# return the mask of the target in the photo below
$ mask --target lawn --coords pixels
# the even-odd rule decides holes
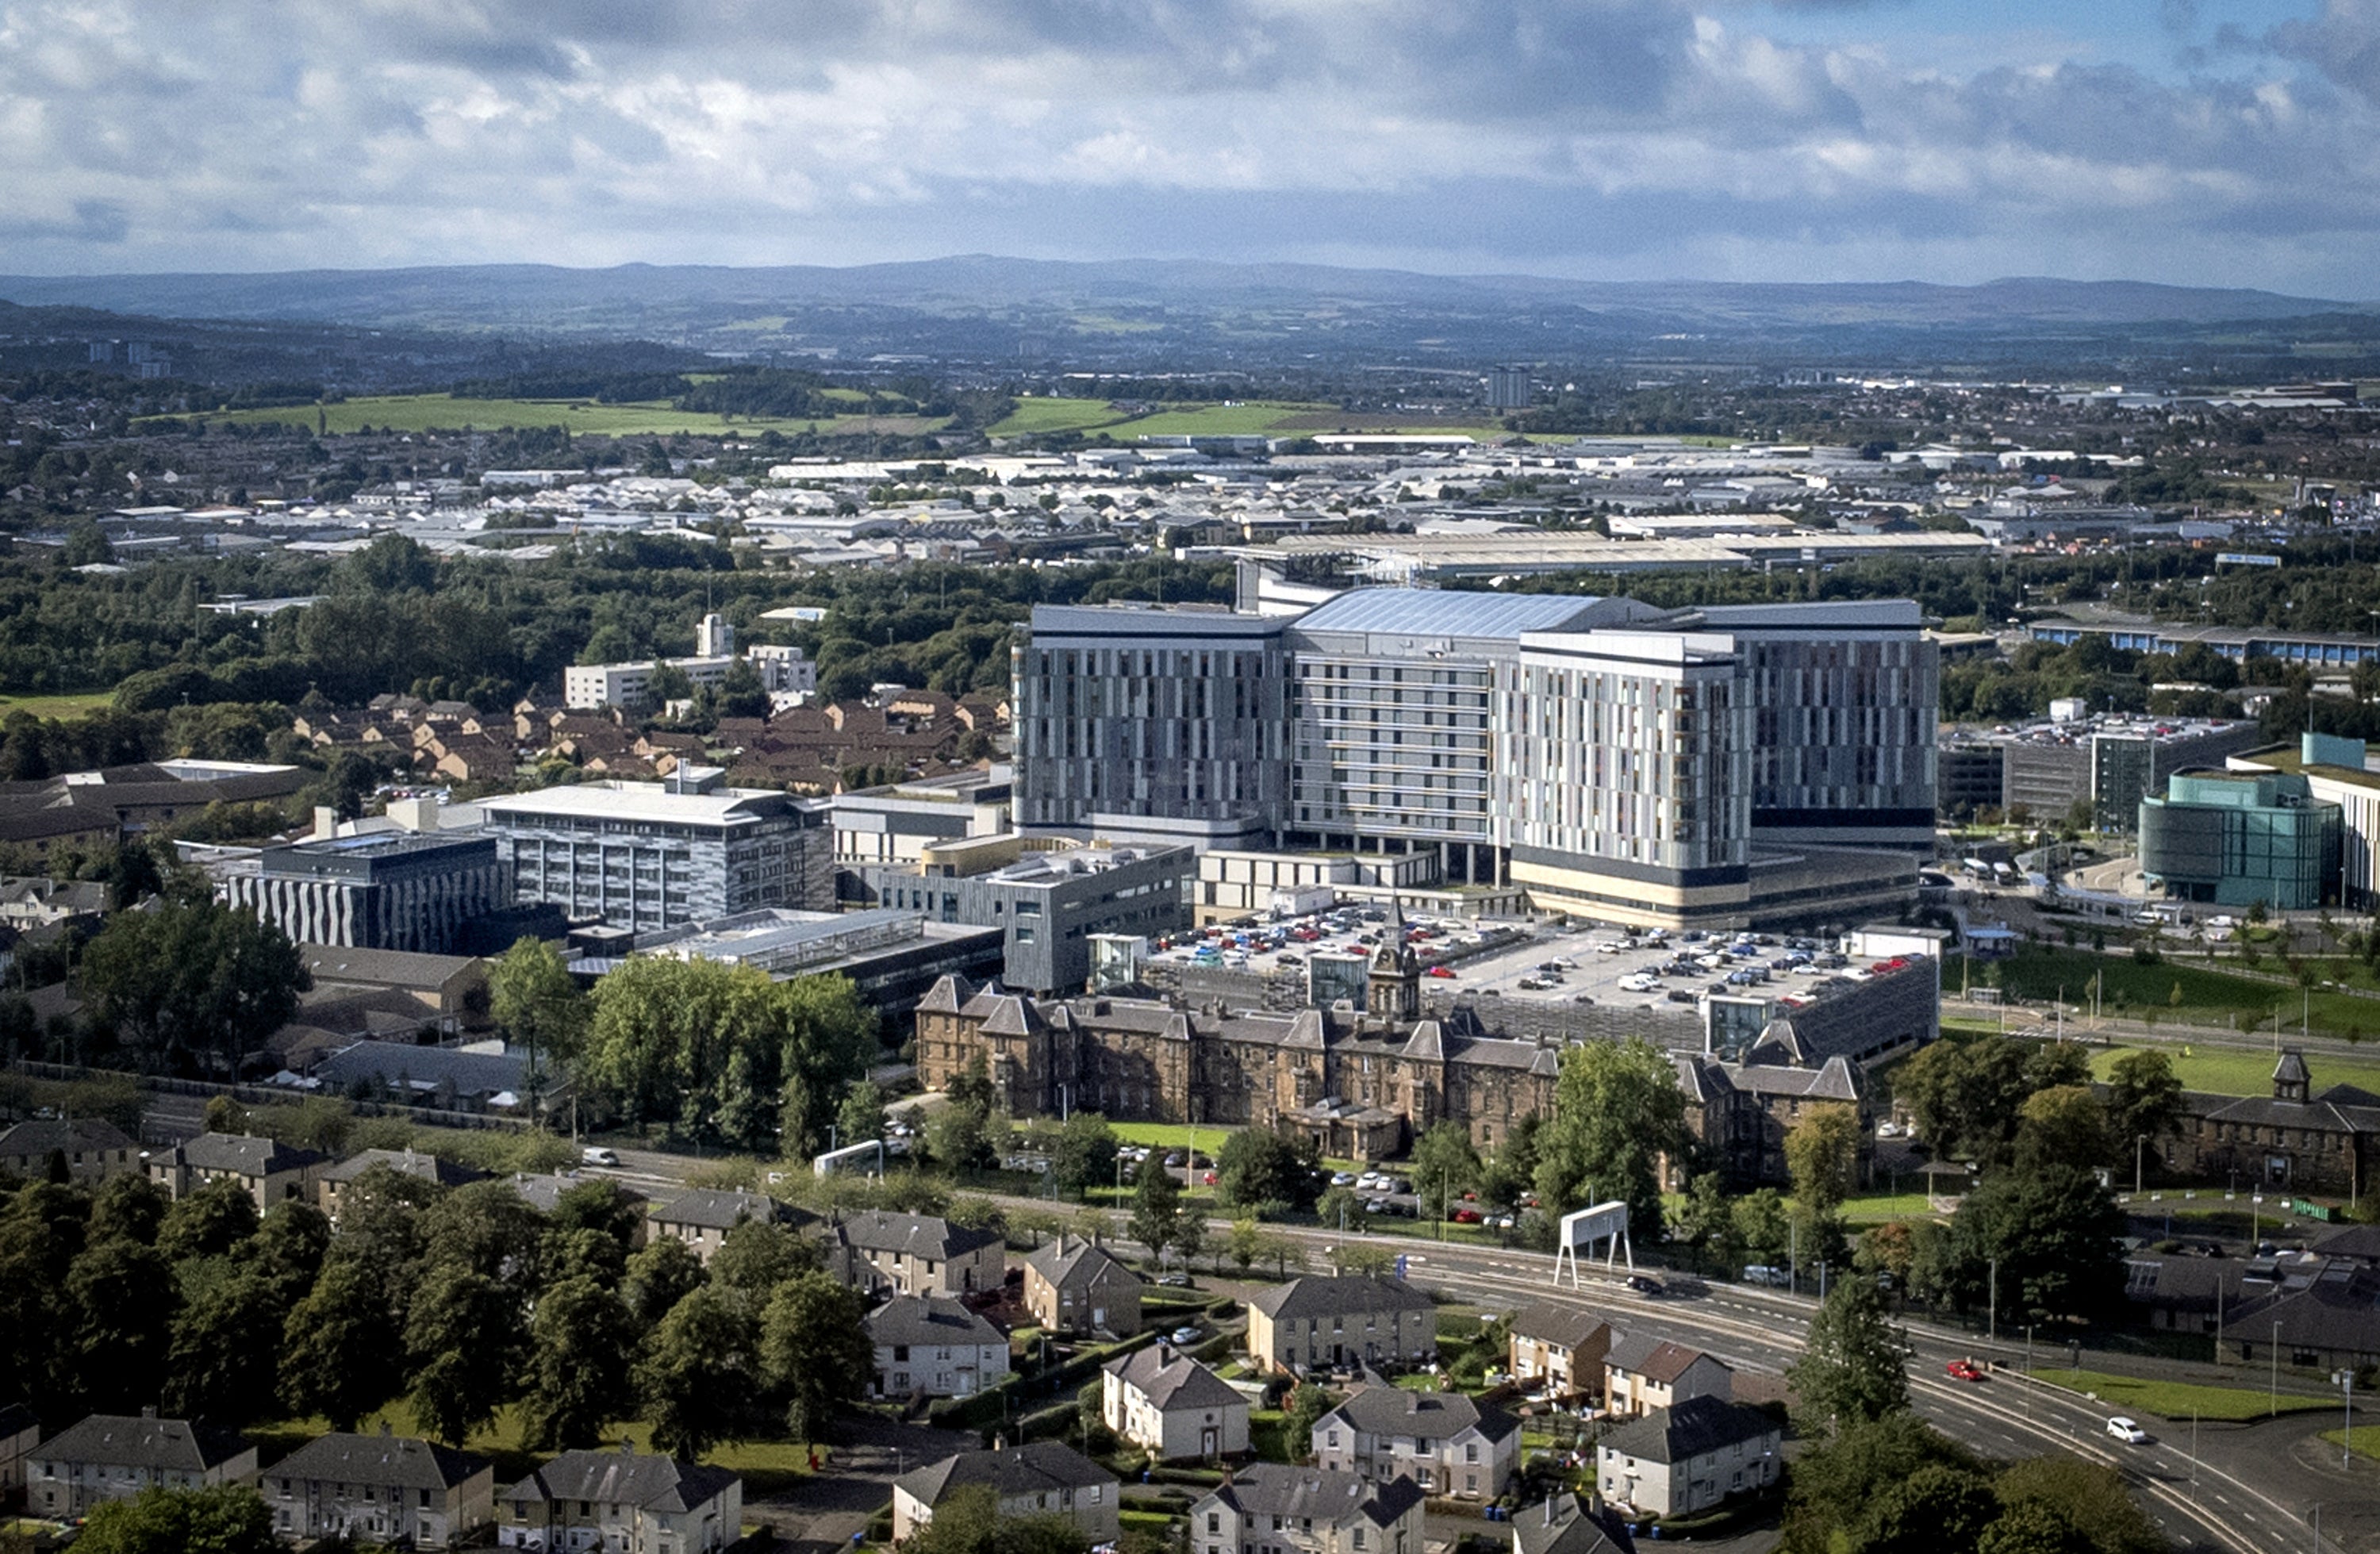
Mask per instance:
[[[917,417],[739,418],[676,410],[664,402],[612,405],[564,399],[460,399],[443,395],[355,397],[334,405],[255,408],[208,416],[206,419],[221,424],[281,423],[311,426],[320,419],[330,433],[351,433],[365,426],[414,432],[470,427],[486,430],[565,425],[574,434],[621,436],[719,433],[727,431],[798,432],[814,428],[826,434],[874,431],[911,433],[935,429],[941,421]]]
[[[2302,1014],[2314,1031],[2345,1037],[2380,1031],[2380,1001],[2319,989],[2307,1000],[2295,986],[2257,979],[2188,963],[2179,951],[2169,951],[2157,965],[2143,965],[2126,955],[2097,956],[2087,950],[2027,945],[2010,959],[1973,968],[1974,986],[1996,985],[2013,996],[2038,1002],[2062,998],[2070,1008],[2088,1009],[2094,976],[2101,977],[2101,1012],[2118,1017],[2251,1030],[2272,1020],[2279,1008],[2287,1028],[2294,1028]],[[1955,962],[1944,967],[1944,988],[1960,986],[1964,969]]]
[[[1844,1220],[1852,1224],[1878,1224],[1902,1220],[1929,1217],[1934,1213],[1925,1192],[1864,1194],[1846,1199],[1842,1205]]]
[[[2267,1051],[2187,1047],[2182,1049],[2156,1048],[2170,1059],[2179,1077],[2186,1089],[2215,1095],[2270,1096],[2276,1059]],[[2319,1050],[2306,1053],[2306,1063],[2316,1094],[2329,1085],[2349,1084],[2380,1091],[2380,1059],[2338,1056]],[[2095,1053],[2093,1063],[2095,1077],[2108,1078],[2115,1062],[2132,1049],[2118,1047]]]
[[[2353,1428],[2351,1443],[2349,1439],[2350,1432],[2343,1428],[2322,1432],[2321,1439],[2334,1446],[2351,1444],[2351,1450],[2368,1459],[2380,1460],[2380,1426],[2359,1426]]]
[[[1093,398],[1033,397],[1015,399],[1013,413],[987,430],[991,436],[1032,435],[1071,431],[1082,431],[1120,422],[1125,418],[1108,400]]]
[[[787,1441],[749,1441],[721,1446],[705,1458],[710,1465],[726,1468],[745,1476],[747,1495],[776,1494],[808,1474],[808,1444]],[[528,1451],[521,1443],[522,1419],[517,1406],[507,1406],[490,1427],[471,1436],[466,1448],[494,1461],[500,1489],[525,1476],[547,1457],[545,1453]],[[317,1417],[258,1426],[248,1432],[270,1448],[262,1455],[269,1461],[331,1429],[328,1421]],[[358,1422],[358,1434],[378,1434],[383,1422],[395,1435],[419,1437],[408,1402],[399,1398]],[[623,1439],[633,1440],[638,1452],[651,1452],[650,1427],[643,1422],[610,1425],[602,1439],[613,1451]],[[831,1462],[832,1448],[820,1447]]]
[[[1170,1149],[1192,1147],[1196,1135],[1196,1146],[1201,1153],[1210,1156],[1234,1130],[1220,1125],[1169,1124],[1158,1123],[1114,1122],[1109,1125],[1120,1142]]]
[[[2284,1414],[2317,1411],[2335,1406],[2328,1399],[2279,1393],[2277,1410],[2267,1390],[2153,1380],[2085,1370],[2037,1367],[2031,1374],[2035,1378],[2073,1391],[2094,1393],[2114,1412],[2152,1414],[2167,1421],[2187,1421],[2193,1417],[2209,1421],[2245,1422]],[[2368,1432],[2380,1440],[2380,1427]]]
[[[113,691],[93,691],[63,695],[0,696],[0,718],[20,711],[43,719],[68,719],[79,717],[112,705]]]

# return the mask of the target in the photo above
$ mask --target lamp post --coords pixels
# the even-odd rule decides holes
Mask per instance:
[[[2147,1135],[2136,1135],[2135,1165],[2135,1197],[2137,1198],[2143,1194],[2144,1147]]]
[[[2268,1391],[2268,1414],[2277,1416],[2277,1388],[2278,1330],[2281,1324],[2280,1319],[2277,1317],[2272,1320],[2272,1341],[2270,1355]]]
[[[2355,1372],[2352,1367],[2344,1367],[2333,1373],[2332,1379],[2342,1386],[2344,1392],[2343,1414],[2342,1465],[2343,1470],[2351,1468],[2352,1428],[2352,1393]]]

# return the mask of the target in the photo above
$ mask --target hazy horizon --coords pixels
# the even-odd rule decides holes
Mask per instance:
[[[1031,260],[1321,264],[1451,277],[1512,275],[1561,280],[1976,284],[2033,276],[2261,290],[2348,302],[2375,296],[2365,258],[2380,225],[2380,11],[2353,0],[2167,0],[2106,8],[2013,0],[1988,9],[1931,0],[1490,0],[1452,7],[1413,0],[821,0],[796,12],[752,0],[375,0],[335,10],[235,0],[203,7],[113,0],[11,0],[0,9],[0,273],[48,276],[254,273],[514,263],[837,267],[989,255]]]

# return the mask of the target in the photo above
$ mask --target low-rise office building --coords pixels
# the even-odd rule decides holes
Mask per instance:
[[[717,769],[683,768],[666,783],[594,782],[484,800],[484,833],[496,842],[499,860],[509,868],[518,903],[552,903],[575,917],[602,920],[634,931],[673,928],[772,906],[825,911],[833,907],[832,836],[826,802],[796,799],[785,792],[721,787]]]
[[[840,976],[850,979],[860,1001],[890,1021],[905,1017],[938,981],[947,977],[996,978],[1004,969],[1003,930],[936,921],[917,911],[883,909],[842,914],[769,908],[634,936],[629,953],[706,959],[757,967],[781,981],[802,976]],[[601,976],[620,962],[616,952],[578,957],[571,965],[575,976]]]
[[[409,1540],[415,1548],[445,1548],[494,1521],[494,1467],[489,1461],[424,1440],[389,1435],[329,1434],[313,1439],[281,1460],[260,1480],[260,1489],[281,1536],[298,1543],[344,1536],[375,1540]]]
[[[2343,827],[2341,806],[2314,798],[2305,776],[2283,772],[2193,771],[2171,777],[2163,796],[2143,797],[2138,805],[2141,872],[2172,898],[2230,906],[2308,911],[2338,899]]]
[[[513,905],[513,880],[494,840],[479,834],[388,831],[272,847],[224,866],[217,873],[216,895],[227,904],[249,911],[298,942],[445,955],[463,944],[469,923]]]
[[[1004,934],[1003,982],[1021,990],[1042,994],[1082,989],[1089,977],[1091,934],[1127,934],[1148,939],[1189,925],[1188,895],[1196,858],[1189,846],[1104,847],[1081,845],[1062,837],[1027,837],[1014,832],[924,844],[916,863],[846,866],[847,900],[861,906],[913,910],[941,921],[997,928]]]

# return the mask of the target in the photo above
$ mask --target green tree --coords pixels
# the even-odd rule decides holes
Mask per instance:
[[[1285,1446],[1293,1459],[1302,1462],[1312,1457],[1311,1440],[1313,1429],[1322,1417],[1337,1405],[1339,1400],[1321,1387],[1310,1381],[1299,1383],[1290,1394],[1284,1409],[1283,1436]]]
[[[511,1394],[524,1343],[520,1301],[494,1279],[465,1264],[433,1263],[409,1305],[405,1339],[412,1366],[411,1403],[415,1418],[431,1436],[459,1448],[472,1432],[488,1425]]]
[[[1148,1248],[1152,1257],[1161,1261],[1164,1250],[1175,1242],[1182,1215],[1183,1189],[1172,1172],[1152,1157],[1140,1171],[1127,1231],[1129,1237]]]
[[[1808,1214],[1824,1217],[1840,1208],[1855,1184],[1862,1134],[1857,1110],[1845,1103],[1810,1106],[1787,1132],[1784,1141],[1785,1159],[1796,1206]]]
[[[851,1085],[838,1106],[836,1138],[844,1147],[885,1137],[888,1121],[883,1092],[873,1081],[863,1078]]]
[[[1425,1202],[1437,1206],[1479,1187],[1485,1169],[1471,1141],[1468,1128],[1460,1122],[1450,1120],[1438,1123],[1415,1141],[1408,1164],[1415,1186]]]
[[[1871,1422],[1849,1425],[1818,1443],[1798,1459],[1789,1478],[1787,1511],[1779,1554],[1831,1554],[1843,1550],[1868,1550],[1881,1512],[1897,1488],[1928,1467],[1944,1466],[1973,1475],[1980,1470],[1967,1452],[1911,1414],[1899,1411]],[[1938,1546],[1956,1554],[1956,1545]]]
[[[686,1294],[655,1328],[635,1369],[636,1388],[650,1423],[654,1448],[674,1456],[698,1460],[720,1443],[739,1439],[751,1417],[757,1364],[755,1322],[718,1292],[704,1286]]]
[[[1000,1158],[999,1140],[1006,1131],[993,1114],[974,1104],[953,1101],[929,1116],[926,1125],[927,1147],[933,1159],[957,1176],[971,1179],[997,1165]]]
[[[2168,1053],[2155,1049],[2124,1052],[2111,1066],[2104,1101],[2111,1141],[2121,1149],[2132,1147],[2136,1139],[2147,1139],[2151,1154],[2159,1141],[2176,1133],[2183,1111],[2183,1087]]]
[[[523,936],[489,967],[490,1013],[504,1031],[527,1047],[529,1097],[534,1114],[541,1090],[540,1058],[566,1064],[574,1061],[585,1038],[589,1018],[589,1000],[569,971],[556,943]]]
[[[706,1283],[708,1275],[702,1264],[684,1243],[671,1237],[658,1237],[638,1251],[629,1260],[622,1294],[640,1326],[650,1330],[690,1293]]]
[[[1686,1144],[1682,1099],[1669,1055],[1640,1038],[1623,1042],[1586,1041],[1563,1050],[1552,1116],[1540,1131],[1536,1187],[1548,1211],[1557,1215],[1598,1202],[1620,1200],[1630,1205],[1632,1235],[1645,1244],[1658,1244],[1662,1232],[1661,1162],[1682,1157]]]
[[[1959,1310],[1979,1309],[1990,1303],[1990,1266],[1998,1262],[1998,1307],[2004,1320],[2022,1312],[2028,1319],[2097,1316],[2122,1299],[2121,1240],[2126,1218],[2092,1172],[2068,1165],[2029,1172],[2008,1171],[1989,1174],[1964,1197],[1947,1230],[1921,1239],[1913,1282],[1948,1299]]]
[[[1909,1392],[1901,1345],[1888,1323],[1874,1281],[1853,1277],[1835,1281],[1811,1324],[1803,1353],[1788,1372],[1800,1406],[1804,1435],[1834,1434],[1850,1426],[1870,1422],[1908,1407]]]
[[[1228,1242],[1230,1256],[1245,1275],[1262,1253],[1265,1237],[1258,1221],[1251,1215],[1236,1219],[1231,1227]]]
[[[1742,1257],[1759,1264],[1772,1266],[1783,1263],[1791,1243],[1791,1223],[1784,1199],[1774,1188],[1760,1188],[1735,1200],[1730,1215],[1733,1240]]]
[[[73,1259],[65,1282],[65,1310],[72,1315],[73,1364],[84,1406],[94,1412],[126,1414],[153,1400],[165,1367],[180,1295],[171,1265],[158,1250],[121,1239],[94,1243]]]
[[[131,1500],[103,1501],[91,1507],[74,1546],[87,1554],[279,1554],[283,1548],[273,1528],[272,1514],[254,1487],[244,1485],[224,1485],[200,1488],[149,1488]]]
[[[310,973],[287,936],[249,913],[203,899],[189,900],[169,895],[155,910],[116,914],[85,949],[79,975],[90,1018],[152,1066],[173,1069],[206,1062],[227,1074],[297,1011],[299,995],[311,988]]]
[[[1987,1480],[1972,1467],[1932,1462],[1916,1469],[1906,1477],[1883,1487],[1864,1509],[1865,1535],[1858,1547],[1874,1554],[1934,1554],[1977,1549],[1979,1537],[2000,1512]]]
[[[2035,1091],[2022,1105],[2014,1160],[2019,1171],[2032,1172],[2056,1165],[2093,1168],[2106,1163],[2109,1157],[2109,1130],[2105,1108],[2088,1087],[2061,1085]]]
[[[295,1414],[323,1415],[337,1431],[352,1431],[359,1419],[395,1394],[405,1381],[403,1329],[395,1316],[391,1291],[366,1260],[346,1254],[327,1259],[312,1291],[292,1308],[284,1329],[281,1388],[283,1399]]]
[[[787,1427],[799,1439],[816,1439],[839,1409],[864,1398],[873,1376],[874,1352],[864,1325],[864,1305],[857,1293],[823,1271],[810,1271],[779,1284],[761,1317],[758,1349],[769,1389],[785,1398]]]
[[[1895,1096],[1911,1110],[1918,1135],[1932,1147],[1937,1160],[1973,1159],[1987,1165],[2004,1163],[2011,1157],[2022,1101],[2045,1082],[2027,1044],[1992,1034],[1968,1038],[1946,1038],[1923,1049],[1900,1064],[1894,1078]]]
[[[989,1486],[965,1486],[948,1494],[935,1511],[932,1522],[903,1547],[912,1554],[1086,1554],[1090,1541],[1072,1518],[1056,1512],[1010,1516],[1001,1512],[997,1493]]]
[[[635,1404],[630,1370],[636,1338],[636,1321],[615,1291],[589,1278],[577,1277],[553,1284],[539,1301],[531,1322],[522,1414],[525,1446],[539,1451],[591,1447],[602,1441],[607,1423],[625,1416]]]
[[[118,1173],[103,1180],[93,1195],[88,1227],[88,1241],[122,1240],[143,1245],[155,1245],[161,1226],[174,1202],[162,1187],[143,1175]]]
[[[281,1342],[292,1301],[253,1263],[217,1258],[183,1266],[178,1274],[184,1299],[173,1323],[159,1402],[170,1417],[206,1419],[235,1427],[272,1414],[275,1407]]]
[[[816,1244],[801,1238],[785,1226],[760,1219],[745,1219],[727,1232],[709,1266],[710,1285],[734,1294],[748,1311],[756,1314],[765,1306],[779,1287],[798,1276],[822,1268],[821,1255]]]
[[[1713,1171],[1693,1176],[1678,1218],[1676,1232],[1698,1261],[1706,1255],[1724,1269],[1734,1263],[1735,1243],[1731,1209],[1721,1177]]]
[[[254,1235],[260,1227],[260,1218],[251,1193],[235,1179],[212,1181],[175,1200],[160,1223],[157,1243],[160,1251],[176,1262],[226,1254]]]
[[[2066,1454],[2022,1460],[2007,1467],[1994,1483],[1995,1492],[2010,1512],[2035,1504],[2054,1510],[2070,1525],[2087,1530],[2087,1540],[2081,1548],[2094,1554],[2163,1554],[2170,1546],[2154,1519],[2131,1498],[2119,1474],[2111,1467]]]
[[[2066,1512],[2051,1505],[2034,1500],[2007,1507],[1983,1526],[1973,1546],[1978,1554],[2096,1554],[2097,1545]]]
[[[1120,1142],[1105,1117],[1096,1111],[1075,1111],[1059,1127],[1050,1151],[1054,1185],[1060,1193],[1083,1197],[1089,1188],[1111,1182],[1115,1170]]]
[[[1266,1128],[1244,1128],[1227,1135],[1216,1156],[1217,1197],[1224,1208],[1254,1209],[1260,1217],[1278,1218],[1311,1206],[1320,1188],[1318,1146],[1310,1138],[1292,1139]],[[1149,1162],[1143,1167],[1144,1176],[1160,1169]]]
[[[457,1185],[426,1205],[419,1217],[423,1260],[431,1267],[461,1267],[505,1285],[526,1299],[539,1284],[539,1253],[548,1228],[545,1217],[528,1203],[508,1180],[491,1179]]]

